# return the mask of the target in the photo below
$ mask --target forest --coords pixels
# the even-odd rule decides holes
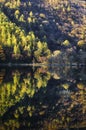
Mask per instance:
[[[86,48],[86,11],[85,0],[81,1],[82,0],[71,0],[73,1],[67,0],[0,0],[0,63],[44,63],[59,62],[64,61],[65,64],[71,64],[71,61],[75,63],[81,61],[84,65],[83,60],[86,64],[86,52],[85,54]]]
[[[0,130],[82,130],[86,130],[86,0],[0,0]]]

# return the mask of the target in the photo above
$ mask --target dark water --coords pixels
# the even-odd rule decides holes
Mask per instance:
[[[49,68],[45,67],[27,68],[24,67],[20,68],[1,68],[0,71],[0,130],[82,130],[86,130],[86,69],[84,66],[79,68],[75,67],[61,67],[63,66],[55,67],[54,66]]]

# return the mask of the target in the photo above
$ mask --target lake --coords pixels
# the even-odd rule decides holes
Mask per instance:
[[[0,130],[82,130],[86,130],[86,67],[84,66],[79,67],[73,66],[54,66],[46,67],[48,66],[44,66],[40,67],[0,67]]]

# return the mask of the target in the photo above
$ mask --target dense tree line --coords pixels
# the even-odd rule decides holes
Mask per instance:
[[[47,46],[47,43],[45,42],[41,42],[36,36],[35,38],[34,32],[30,32],[26,35],[25,31],[20,28],[21,27],[16,26],[16,24],[11,22],[5,15],[3,12],[0,12],[0,32],[1,30],[0,37],[0,43],[3,48],[10,48],[11,52],[8,53],[11,53],[11,57],[9,58],[19,59],[19,58],[23,59],[24,56],[28,57],[28,61],[29,59],[32,60],[28,62],[32,62],[33,59],[34,61],[38,62],[42,62],[48,58],[50,56],[50,52]],[[43,59],[44,56],[44,60]]]
[[[61,51],[62,54],[66,51],[65,55],[68,52],[69,55],[64,58],[65,59],[71,55],[76,61],[77,56],[75,58],[75,52],[76,54],[80,54],[78,52],[86,50],[85,26],[85,15],[81,16],[81,11],[83,6],[83,10],[84,12],[84,7],[83,3],[82,6],[80,5],[76,2],[68,0],[64,1],[56,0],[50,0],[46,1],[46,0],[42,1],[38,0],[36,2],[33,0],[32,1],[28,0],[25,1],[21,0],[1,0],[0,3],[1,3],[0,7],[1,11],[0,13],[1,23],[0,21],[1,28],[0,41],[2,45],[2,53],[6,53],[6,58],[4,59],[11,59],[11,57],[14,61],[18,61],[18,59],[21,61],[36,62],[40,62],[47,61],[51,54],[50,55],[50,50],[54,53],[53,51]],[[76,12],[78,7],[80,12]],[[0,59],[3,59],[1,55]]]

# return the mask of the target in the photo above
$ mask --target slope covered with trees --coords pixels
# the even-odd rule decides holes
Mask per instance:
[[[29,63],[36,62],[43,62],[48,60],[51,54],[50,51],[52,52],[58,50],[62,52],[70,52],[70,54],[74,57],[76,57],[72,55],[76,53],[76,55],[80,53],[80,51],[85,51],[86,49],[86,4],[85,0],[81,1],[82,0],[71,0],[73,1],[67,0],[0,0],[0,20],[1,18],[0,24],[0,28],[1,32],[0,37],[0,43],[3,48],[3,53],[4,51],[6,58],[4,58],[9,60],[9,59],[13,62],[21,61],[26,62],[28,61]],[[0,55],[0,59],[2,59],[1,57]]]

